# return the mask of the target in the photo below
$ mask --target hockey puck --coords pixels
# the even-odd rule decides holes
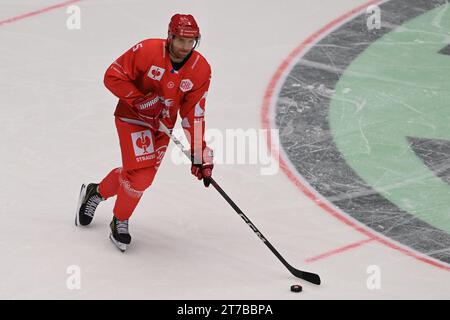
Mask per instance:
[[[292,285],[290,288],[291,291],[294,292],[301,292],[302,290],[302,286],[300,285]]]

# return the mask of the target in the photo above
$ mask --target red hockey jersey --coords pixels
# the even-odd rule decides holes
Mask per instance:
[[[164,124],[170,129],[174,127],[179,112],[182,124],[193,150],[201,147],[200,153],[205,146],[204,136],[205,128],[204,122],[205,104],[211,77],[211,67],[201,54],[194,50],[184,65],[177,72],[173,69],[165,39],[147,39],[137,44],[112,63],[105,73],[104,84],[119,100],[114,115],[124,120],[127,119],[133,121],[140,120],[135,110],[131,106],[134,100],[153,91],[164,99],[164,106],[161,117]]]

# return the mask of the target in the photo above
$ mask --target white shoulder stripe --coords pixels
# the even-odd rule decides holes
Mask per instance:
[[[191,68],[194,69],[194,68],[200,57],[198,54],[197,57]]]

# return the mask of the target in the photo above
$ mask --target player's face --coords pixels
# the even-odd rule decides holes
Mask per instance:
[[[171,42],[171,48],[170,52],[172,60],[176,62],[180,62],[190,53],[193,48],[195,44],[196,40],[192,38],[176,37],[174,37]]]

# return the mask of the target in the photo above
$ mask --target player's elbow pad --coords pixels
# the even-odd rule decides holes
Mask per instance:
[[[112,78],[108,73],[107,71],[104,76],[103,82],[106,88],[110,90],[111,92],[112,90],[111,91],[112,84],[111,86],[112,79],[110,78]]]

